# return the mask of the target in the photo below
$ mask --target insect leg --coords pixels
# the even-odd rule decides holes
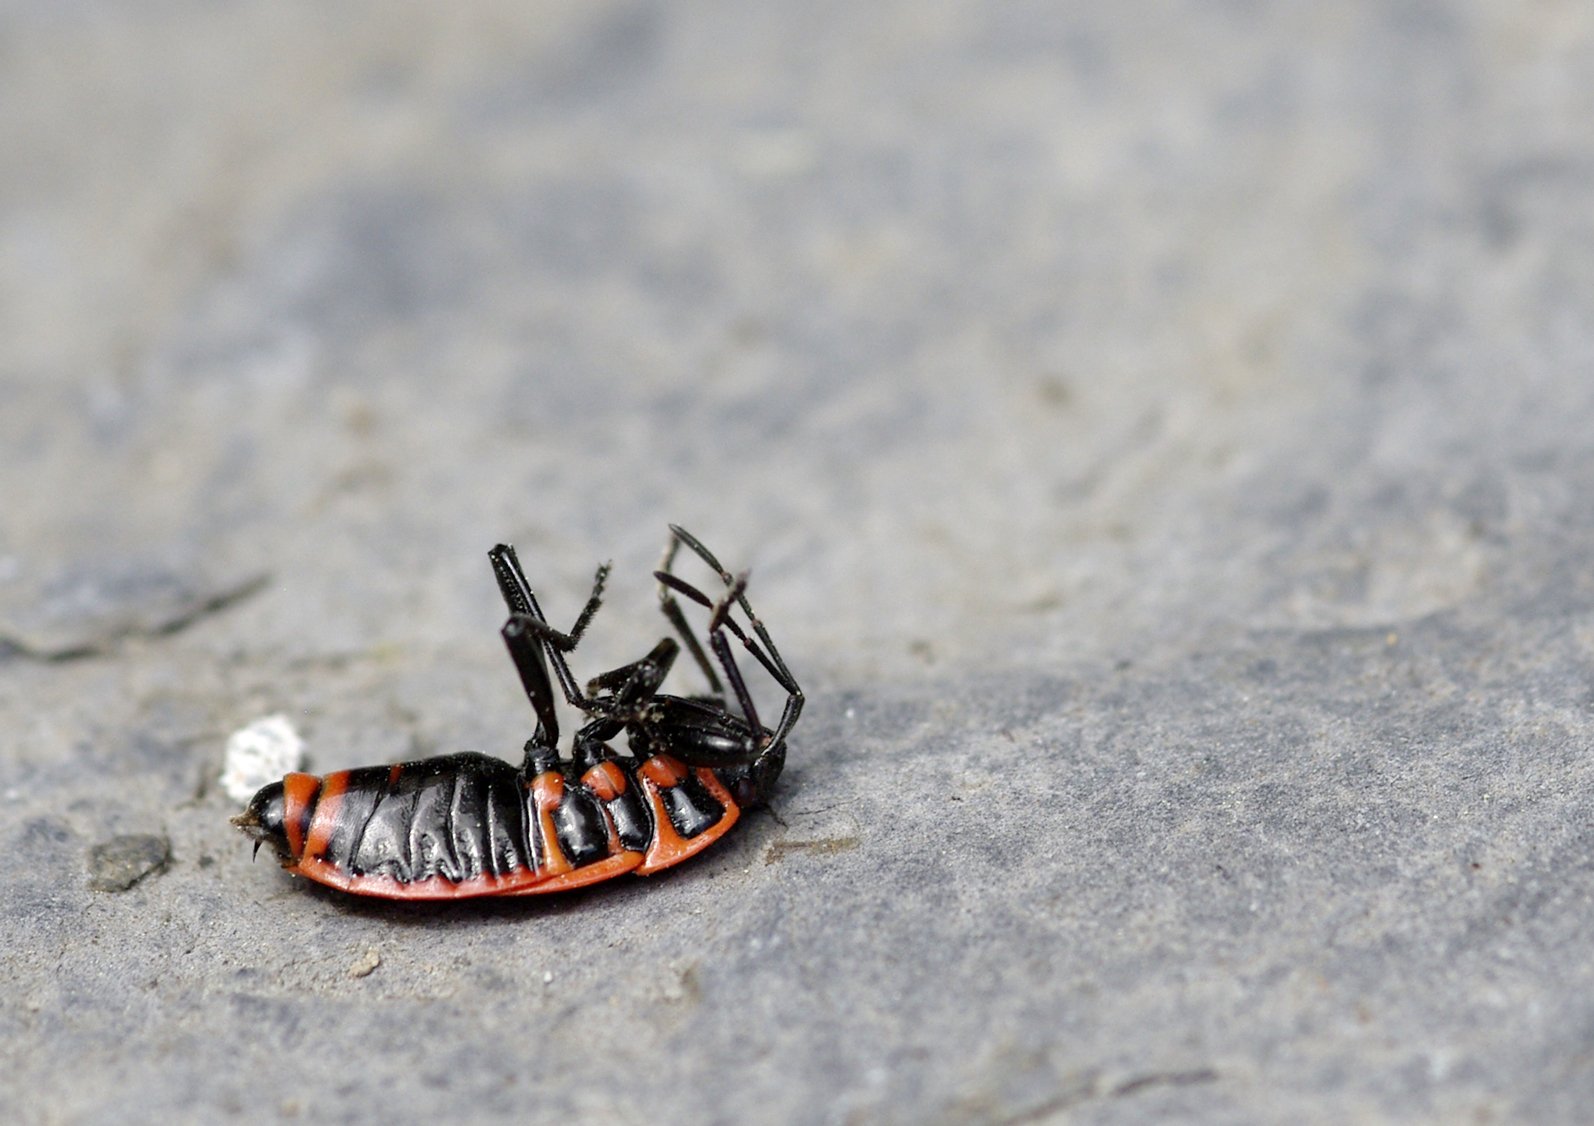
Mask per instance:
[[[509,619],[502,628],[501,633],[537,718],[538,726],[534,739],[546,745],[557,746],[560,734],[553,691],[544,655],[544,646],[528,627],[529,617],[516,616]]]
[[[664,638],[642,659],[599,674],[588,680],[587,691],[593,693],[606,692],[618,708],[616,715],[630,705],[640,705],[655,693],[671,669],[679,651],[679,647],[673,639]]]
[[[711,692],[717,697],[723,698],[724,690],[718,677],[685,617],[672,592],[673,562],[681,541],[676,529],[672,524],[671,535],[655,574],[658,580],[658,596],[661,610],[683,641],[687,649],[707,680]]]
[[[563,693],[572,706],[585,710],[589,703],[581,692],[564,654],[575,647],[601,604],[603,587],[609,571],[609,563],[597,568],[590,597],[569,633],[560,632],[548,623],[525,576],[513,546],[499,544],[488,554],[503,597],[513,618],[520,620],[527,631],[533,634],[546,650]]]
[[[746,616],[756,636],[764,645],[763,651],[746,635],[733,619],[725,618],[725,623],[787,692],[797,691],[794,678],[786,667],[768,633],[745,596],[746,576],[739,582],[700,541],[677,525],[670,525],[672,534],[687,546],[715,571],[728,588],[738,587],[728,593]],[[703,593],[667,572],[654,572],[657,579],[704,606],[712,608],[715,604]]]
[[[701,605],[711,609],[709,632],[710,642],[745,712],[750,702],[742,676],[732,661],[722,630],[730,630],[788,695],[782,716],[770,741],[770,746],[778,746],[796,723],[805,700],[802,691],[782,659],[769,634],[745,597],[746,574],[738,578],[725,571],[716,558],[685,530],[672,525],[672,532],[716,570],[727,585],[727,591],[718,602],[711,601],[704,593],[668,572],[655,572],[659,582]],[[749,636],[728,612],[733,604],[743,609],[758,641]]]
[[[788,695],[781,719],[770,745],[780,744],[797,721],[805,701],[803,692],[781,656],[773,640],[751,606],[743,589],[735,592],[734,600],[746,616],[754,634],[763,646],[762,650],[738,629],[734,629],[734,621],[727,617],[726,622]],[[729,586],[734,584],[734,577],[699,540],[677,525],[669,525],[672,535],[696,554]]]

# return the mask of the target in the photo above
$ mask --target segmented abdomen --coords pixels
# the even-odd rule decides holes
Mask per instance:
[[[568,763],[529,778],[500,759],[468,753],[387,766],[340,771],[323,777],[293,773],[283,780],[285,827],[291,858],[290,869],[322,883],[356,893],[394,898],[444,898],[541,893],[586,885],[630,871],[645,875],[683,861],[723,835],[739,817],[738,805],[710,769],[689,769],[671,756],[658,755],[641,762],[608,758],[577,776]]]

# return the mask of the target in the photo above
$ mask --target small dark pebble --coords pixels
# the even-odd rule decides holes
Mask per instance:
[[[136,834],[115,837],[93,846],[89,853],[89,887],[93,890],[107,892],[124,892],[147,876],[165,868],[170,856],[170,841],[163,835]]]

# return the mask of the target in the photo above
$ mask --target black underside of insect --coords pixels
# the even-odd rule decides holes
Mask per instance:
[[[608,565],[599,568],[589,599],[569,633],[549,625],[511,547],[501,544],[488,553],[510,616],[501,632],[538,721],[518,770],[499,759],[468,753],[320,775],[293,774],[262,789],[235,823],[259,843],[271,843],[287,870],[356,894],[415,899],[534,894],[581,886],[629,872],[646,875],[672,866],[711,845],[734,825],[743,809],[766,803],[784,764],[786,738],[801,713],[804,696],[745,596],[746,575],[732,576],[694,536],[674,525],[657,577],[661,609],[681,640],[665,637],[645,657],[578,684],[567,660],[599,607]],[[787,694],[776,728],[763,727],[729,641],[735,638]],[[679,697],[658,691],[684,645],[709,683],[709,694]],[[683,544],[714,571],[724,586],[714,599],[672,573],[677,553]],[[584,714],[568,759],[560,757],[555,683],[568,704]],[[692,630],[676,595],[709,610],[706,650]],[[623,733],[628,753],[611,745]]]

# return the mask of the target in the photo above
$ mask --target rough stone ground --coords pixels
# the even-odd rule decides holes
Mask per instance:
[[[1118,4],[105,3],[36,0],[0,13],[0,958],[0,1118],[8,1122],[404,1121],[659,1122],[1575,1121],[1594,1103],[1594,958],[1594,9],[1579,1]],[[811,697],[777,807],[674,874],[538,901],[399,908],[316,891],[251,858],[214,781],[228,732],[274,710],[294,716],[321,770],[470,748],[516,756],[530,719],[501,646],[486,548],[513,538],[557,617],[575,614],[595,561],[615,558],[613,593],[578,661],[585,673],[634,657],[662,632],[647,576],[669,519],[694,529],[739,567]]]

